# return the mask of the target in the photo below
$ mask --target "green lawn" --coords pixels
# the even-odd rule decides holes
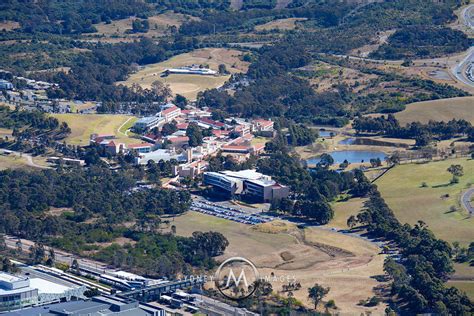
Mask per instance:
[[[125,131],[133,125],[137,118],[125,115],[101,114],[53,114],[52,116],[62,122],[63,121],[67,123],[71,129],[71,134],[66,138],[66,142],[73,145],[80,145],[84,146],[89,144],[90,135],[94,133],[101,134],[112,134],[116,135],[119,141],[128,144],[141,142],[139,140],[128,137],[124,135]]]
[[[459,202],[461,193],[464,189],[474,182],[474,160],[462,158],[436,162],[424,164],[410,164],[396,166],[375,182],[382,195],[401,223],[415,224],[419,219],[428,224],[437,237],[450,242],[459,241],[463,246],[474,240],[474,217],[470,218]],[[449,184],[451,176],[446,169],[452,164],[461,164],[464,169],[464,175],[460,179],[459,183],[453,185]],[[459,211],[450,211],[451,206],[457,207]],[[422,182],[427,182],[428,188],[421,187]]]

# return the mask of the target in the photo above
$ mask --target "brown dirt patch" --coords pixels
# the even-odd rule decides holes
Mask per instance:
[[[18,22],[12,21],[2,21],[4,22],[0,22],[0,30],[11,31],[20,28],[20,24]]]

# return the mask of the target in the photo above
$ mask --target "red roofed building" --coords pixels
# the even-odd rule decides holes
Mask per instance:
[[[180,123],[175,126],[179,129],[177,130],[187,130],[187,129],[189,125],[188,123]]]
[[[230,131],[224,130],[214,130],[216,129],[212,130],[212,134],[216,137],[218,138],[222,138],[228,136],[230,133]]]
[[[181,113],[181,109],[173,105],[161,111],[161,118],[162,116],[165,120],[165,122],[171,122],[174,118],[178,117]]]
[[[166,138],[171,144],[174,147],[181,147],[189,144],[189,137],[187,136],[172,136]]]

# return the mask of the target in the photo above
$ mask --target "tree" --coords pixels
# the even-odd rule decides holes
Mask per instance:
[[[463,167],[460,165],[455,165],[453,164],[446,170],[453,175],[451,182],[454,183],[458,182],[458,177],[464,176],[463,175]]]
[[[328,286],[328,288],[324,288],[324,287],[316,283],[313,287],[309,288],[308,289],[308,298],[313,301],[314,305],[314,309],[317,309],[317,306],[322,299],[324,297],[329,293],[330,289]]]
[[[76,272],[79,273],[79,263],[77,259],[74,259],[72,262],[71,269]]]
[[[227,69],[225,64],[219,64],[218,69],[219,74],[223,75],[227,75],[229,73]]]
[[[176,132],[178,130],[176,122],[173,120],[172,122],[168,123],[166,123],[162,126],[161,133],[163,136],[167,136],[172,134]]]
[[[347,220],[347,226],[351,228],[351,229],[357,224],[357,220],[355,216],[353,215],[351,215]]]
[[[172,94],[171,90],[168,85],[166,85],[160,81],[158,79],[151,84],[151,90],[155,95],[158,98],[163,101],[170,97]]]
[[[185,108],[188,102],[187,98],[179,94],[176,94],[174,101],[175,105],[180,108],[183,109]]]
[[[19,238],[16,242],[16,249],[17,253],[22,253],[23,249],[22,241]]]
[[[189,138],[189,146],[194,147],[202,145],[203,141],[203,137],[202,132],[198,125],[195,123],[190,123],[186,131],[186,136],[190,137]]]
[[[330,165],[331,165],[334,163],[334,159],[333,158],[330,154],[325,153],[320,156],[320,160],[317,165],[318,166],[323,168],[328,169]]]

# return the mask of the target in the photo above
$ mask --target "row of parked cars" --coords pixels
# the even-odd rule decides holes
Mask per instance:
[[[191,208],[192,210],[226,219],[235,221],[241,223],[253,225],[258,224],[265,223],[274,220],[273,217],[257,214],[248,214],[236,209],[224,206],[218,205],[214,203],[206,201],[193,201]]]

